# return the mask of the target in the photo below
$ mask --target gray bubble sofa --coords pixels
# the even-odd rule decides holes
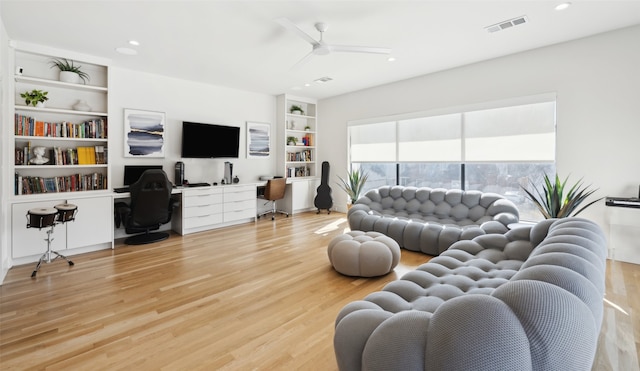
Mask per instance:
[[[519,212],[514,203],[500,195],[493,193],[484,193],[480,191],[421,187],[383,186],[369,191],[357,200],[348,212],[348,222],[351,230],[374,231],[382,233],[392,238],[404,249],[418,251],[431,255],[438,255],[449,248],[453,243],[462,240],[469,240],[480,235],[492,233],[505,234],[508,230],[508,224],[519,222]]]
[[[503,235],[491,234],[456,243],[440,255],[361,300],[347,304],[338,314],[335,325],[334,348],[340,370],[563,370],[590,370],[594,359],[603,313],[604,278],[606,254],[606,240],[600,227],[592,221],[579,218],[545,220],[530,227],[517,228]]]

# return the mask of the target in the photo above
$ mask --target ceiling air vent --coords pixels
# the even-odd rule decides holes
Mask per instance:
[[[319,79],[313,80],[317,83],[325,83],[333,80],[332,78],[328,77],[324,76],[326,77],[317,78]]]
[[[487,30],[490,33],[496,32],[516,26],[527,23],[528,21],[526,16],[523,16],[519,17],[504,21],[484,28]]]

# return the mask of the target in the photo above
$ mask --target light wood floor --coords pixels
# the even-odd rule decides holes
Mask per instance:
[[[119,246],[115,249],[74,256],[75,267],[60,261],[44,265],[35,280],[29,277],[34,265],[14,267],[10,270],[1,288],[0,315],[0,368],[4,370],[50,369],[81,370],[157,369],[168,370],[337,370],[332,343],[334,321],[338,311],[349,302],[360,299],[429,259],[426,255],[403,250],[401,263],[394,272],[384,277],[366,279],[341,276],[331,268],[326,255],[326,246],[333,237],[348,230],[344,213],[325,214],[305,213],[286,218],[280,216],[274,223],[269,218],[248,224],[185,236],[175,235],[163,242],[140,246]],[[640,266],[609,261],[604,321],[594,370],[638,370],[638,360],[640,332],[638,295]]]

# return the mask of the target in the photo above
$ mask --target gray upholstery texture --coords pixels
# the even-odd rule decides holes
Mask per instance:
[[[408,250],[423,252],[430,255],[438,255],[449,248],[454,242],[471,239],[478,236],[493,233],[503,234],[507,232],[507,224],[519,222],[519,212],[515,204],[498,194],[475,191],[464,191],[457,189],[435,189],[424,187],[383,186],[369,191],[359,198],[348,212],[348,220],[351,230],[374,231],[382,233],[394,239],[402,247]]]
[[[339,370],[590,370],[595,354],[603,313],[604,278],[606,255],[606,240],[600,227],[592,221],[579,218],[545,220],[529,227],[512,230],[503,235],[485,235],[455,243],[450,249],[363,299],[347,304],[338,314],[335,325],[334,345]]]
[[[389,237],[377,232],[350,231],[342,235],[337,236],[329,243],[327,252],[330,261],[335,270],[345,275],[353,276],[370,277],[384,275],[390,273],[397,265],[400,259],[400,249],[397,243]]]

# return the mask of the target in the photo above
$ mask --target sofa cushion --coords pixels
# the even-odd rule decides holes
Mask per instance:
[[[397,242],[401,247],[414,251],[419,251],[433,255],[439,255],[455,242],[462,239],[470,239],[482,234],[507,232],[507,225],[518,221],[518,210],[512,202],[499,195],[477,191],[464,191],[457,189],[438,189],[395,186],[385,186],[369,191],[355,203],[348,213],[348,221],[352,230],[375,231],[386,234]]]
[[[518,228],[501,235],[491,234],[457,242],[439,256],[385,286],[382,291],[372,293],[344,307],[337,316],[334,343],[338,364],[341,370],[403,370],[412,369],[435,370],[557,369],[590,370],[596,347],[603,314],[604,272],[606,253],[606,240],[602,231],[594,222],[578,218],[546,220],[531,227]]]

